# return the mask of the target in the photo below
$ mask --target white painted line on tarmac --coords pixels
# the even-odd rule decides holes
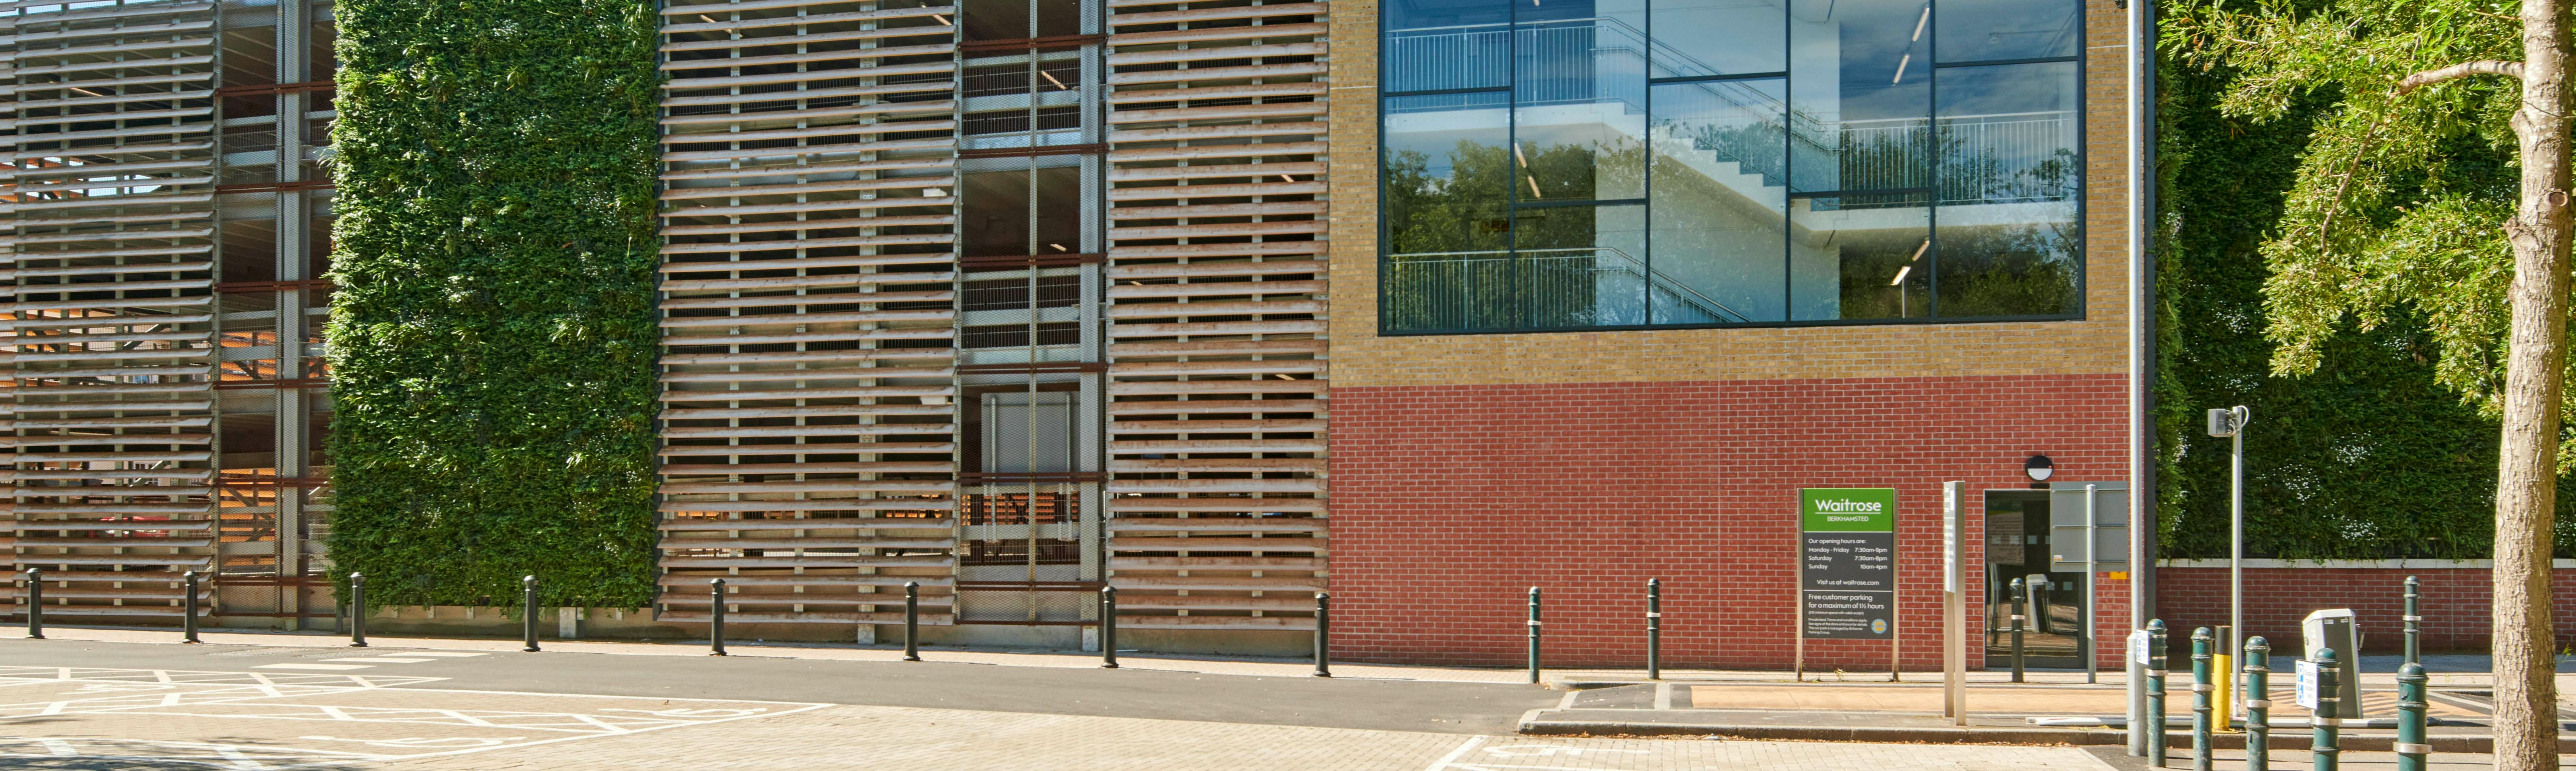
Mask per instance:
[[[489,654],[481,652],[433,651],[415,651],[398,654],[402,656],[413,657],[454,658],[477,657]]]
[[[329,671],[352,670],[372,668],[372,665],[354,664],[322,664],[280,663],[276,664],[259,665],[251,668],[261,669],[308,670]]]
[[[365,662],[388,663],[414,663],[434,661],[439,659],[395,656],[378,656],[376,657],[351,657],[323,659],[323,661],[338,662]]]
[[[1425,771],[1445,771],[1451,768],[1454,763],[1471,751],[1484,743],[1488,737],[1482,736],[1474,736],[1429,766]]]

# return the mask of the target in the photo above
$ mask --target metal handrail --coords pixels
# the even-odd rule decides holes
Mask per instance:
[[[1668,292],[1688,295],[1700,309],[1714,317],[1733,322],[1749,322],[1750,318],[1726,305],[1664,275],[1616,246],[1513,250],[1509,249],[1444,252],[1421,252],[1388,255],[1390,260],[1428,262],[1411,258],[1444,257],[1511,259],[1536,255],[1557,254],[1571,255],[1609,253],[1615,255],[1635,269],[1623,271],[1646,279],[1650,287],[1661,288]]]

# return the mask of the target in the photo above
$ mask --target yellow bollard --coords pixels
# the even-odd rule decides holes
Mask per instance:
[[[2233,655],[2221,653],[2213,656],[2213,681],[2216,697],[2213,701],[2213,715],[2212,720],[2213,732],[2236,732],[2232,725],[2233,705],[2236,698],[2232,661]]]

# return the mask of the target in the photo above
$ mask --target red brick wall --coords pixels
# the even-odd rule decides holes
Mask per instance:
[[[1672,666],[1789,667],[1795,641],[1795,508],[1801,487],[1895,487],[1899,513],[1899,630],[1907,669],[1938,668],[1941,481],[1966,480],[1973,507],[1987,488],[2026,488],[2021,462],[2035,452],[2053,456],[2061,479],[2114,481],[2124,478],[2121,377],[2113,375],[1334,388],[1331,432],[1333,644],[1338,656],[1365,661],[1510,665],[1523,660],[1525,591],[1534,584],[1545,590],[1547,666],[1642,666],[1643,584],[1651,576],[1665,580],[1665,661]],[[1884,670],[1890,660],[1887,642],[1810,640],[1805,658],[1810,669]],[[1982,600],[1982,552],[1970,551],[1971,624]],[[2111,630],[2125,626],[2125,610],[2107,605],[2100,617]],[[1982,543],[1982,517],[1972,517],[1965,540],[1973,551]]]
[[[2315,609],[2348,608],[2356,611],[2366,653],[2402,651],[2403,580],[2410,574],[2419,578],[2424,649],[2431,651],[2484,651],[2490,643],[2492,616],[2491,572],[2484,568],[2364,568],[2317,566],[2249,568],[2245,569],[2245,636],[2266,636],[2275,653],[2298,650],[2302,619]],[[2164,567],[2158,571],[2158,612],[2182,640],[2196,627],[2226,625],[2229,614],[2229,570],[2224,567]],[[2553,574],[2554,618],[2560,639],[2576,638],[2576,570],[2561,568]]]

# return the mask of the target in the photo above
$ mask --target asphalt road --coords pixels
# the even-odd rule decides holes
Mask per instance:
[[[514,652],[373,666],[350,674],[441,678],[415,687],[564,694],[776,701],[1469,734],[1509,734],[1524,711],[1556,705],[1562,694],[1529,686],[1380,680],[1268,677],[1151,671],[1002,666],[937,662],[872,662],[749,657],[638,656],[548,651],[539,653]],[[0,639],[0,665],[94,667],[253,672],[261,665],[364,656],[401,657],[399,640],[383,640],[369,649],[130,643]]]

